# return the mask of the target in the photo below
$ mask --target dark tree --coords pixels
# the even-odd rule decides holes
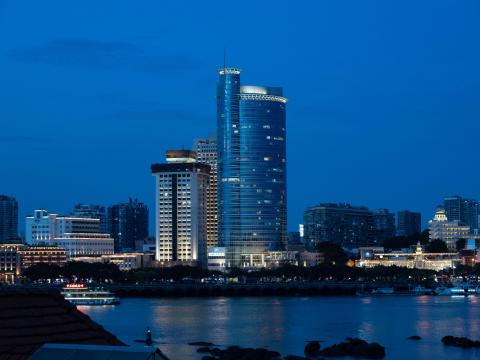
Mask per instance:
[[[466,245],[466,239],[458,239],[456,243],[456,247],[457,251],[459,251],[465,249]]]
[[[385,240],[383,246],[387,249],[395,249],[408,248],[413,245],[415,245],[419,242],[422,244],[427,244],[429,240],[429,230],[427,229],[422,232],[418,233],[408,236],[399,236],[395,237]]]
[[[340,245],[330,242],[320,242],[317,247],[317,251],[318,251],[324,254],[325,262],[327,264],[340,265],[344,265],[348,260],[348,256]]]
[[[431,253],[444,253],[448,252],[448,248],[445,242],[439,239],[437,239],[430,241],[426,246],[426,252]]]

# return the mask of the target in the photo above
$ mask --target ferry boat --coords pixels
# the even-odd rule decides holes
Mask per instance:
[[[120,303],[119,298],[114,296],[111,292],[101,289],[93,289],[89,288],[84,284],[68,284],[62,289],[61,294],[64,296],[66,300],[75,305],[115,305]]]
[[[459,284],[456,286],[450,287],[442,286],[438,287],[434,290],[434,294],[436,295],[457,296],[455,297],[462,296],[469,296],[480,295],[480,287],[475,287],[474,285],[470,284]]]

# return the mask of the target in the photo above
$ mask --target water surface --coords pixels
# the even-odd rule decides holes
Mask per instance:
[[[380,297],[277,297],[213,298],[166,298],[162,299],[124,298],[119,306],[92,307],[78,307],[129,345],[136,339],[143,339],[146,326],[151,328],[155,343],[172,359],[199,358],[194,347],[186,346],[189,341],[207,341],[222,345],[232,345],[266,347],[280,352],[284,355],[291,354],[302,355],[306,340],[323,340],[322,346],[327,346],[351,336],[378,342],[386,347],[387,359],[430,359],[471,360],[480,358],[480,350],[466,350],[442,346],[440,339],[446,335],[464,336],[480,340],[480,298],[422,296],[418,297],[400,297],[386,296]],[[420,341],[406,340],[410,335],[419,335],[424,339]]]

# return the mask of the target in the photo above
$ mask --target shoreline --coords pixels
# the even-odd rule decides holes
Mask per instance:
[[[169,284],[143,285],[110,285],[105,287],[120,297],[230,297],[248,297],[305,296],[357,296],[359,292],[376,288],[380,284],[371,285],[348,283],[284,283],[262,284]],[[391,295],[406,296],[414,296],[419,294],[401,292]],[[404,284],[390,284],[388,285],[397,288],[403,288],[408,287]]]

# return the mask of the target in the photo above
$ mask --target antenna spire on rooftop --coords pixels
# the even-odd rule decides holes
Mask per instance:
[[[226,48],[224,48],[224,69],[226,69]]]

